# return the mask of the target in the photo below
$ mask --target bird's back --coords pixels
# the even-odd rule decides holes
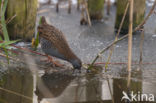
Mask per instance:
[[[52,56],[54,56],[60,58],[61,56],[61,59],[64,59],[68,61],[72,59],[73,59],[77,58],[75,54],[73,53],[68,44],[67,41],[62,32],[53,26],[50,25],[46,23],[41,23],[43,24],[39,25],[38,29],[41,39],[41,45],[44,52]],[[48,47],[47,45],[48,43]]]

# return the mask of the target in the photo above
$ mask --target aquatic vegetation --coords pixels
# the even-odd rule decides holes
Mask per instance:
[[[0,17],[0,21],[1,27],[0,28],[2,32],[2,34],[0,36],[0,48],[2,48],[4,50],[8,60],[8,64],[9,63],[8,54],[9,45],[14,43],[18,41],[19,40],[10,41],[7,29],[6,25],[5,14],[7,6],[8,0],[0,0],[0,5],[1,3],[0,7],[1,7]]]

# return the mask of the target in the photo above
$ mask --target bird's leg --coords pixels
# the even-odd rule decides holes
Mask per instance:
[[[48,60],[54,64],[55,66],[62,67],[63,65],[58,63],[57,61],[54,61],[52,57],[48,56]]]
[[[47,58],[46,60],[42,60],[42,61],[54,63],[53,64],[58,67],[62,67],[63,65],[58,63],[57,61],[54,61],[52,57],[47,55],[46,54]]]

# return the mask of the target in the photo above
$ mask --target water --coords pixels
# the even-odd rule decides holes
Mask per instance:
[[[140,93],[150,95],[148,94],[152,94],[156,96],[156,90],[155,83],[151,83],[148,81],[143,81],[142,79],[143,73],[140,71],[136,72],[132,72],[132,78],[129,78],[126,73],[122,72],[120,72],[118,77],[113,77],[104,72],[102,69],[97,69],[99,70],[95,72],[85,73],[83,72],[76,76],[73,74],[71,70],[66,70],[62,72],[55,72],[47,74],[44,73],[40,71],[33,73],[29,69],[25,68],[9,68],[11,69],[4,71],[6,72],[1,72],[0,83],[0,103],[102,103],[104,102],[109,103],[113,103],[114,100],[115,102],[116,103],[121,103],[121,100],[123,96],[123,91],[126,93],[131,92],[129,93],[133,92],[136,94]],[[122,103],[128,103],[123,100]],[[146,101],[143,102],[146,103]]]

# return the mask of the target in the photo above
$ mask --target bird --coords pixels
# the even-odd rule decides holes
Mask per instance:
[[[75,69],[80,69],[82,65],[82,63],[80,59],[76,56],[69,46],[66,39],[64,35],[60,30],[55,27],[51,25],[46,22],[46,19],[43,15],[41,18],[41,22],[38,27],[38,29],[37,27],[39,35],[41,46],[42,51],[47,55],[49,55],[53,57],[54,57],[67,61],[71,63]]]

